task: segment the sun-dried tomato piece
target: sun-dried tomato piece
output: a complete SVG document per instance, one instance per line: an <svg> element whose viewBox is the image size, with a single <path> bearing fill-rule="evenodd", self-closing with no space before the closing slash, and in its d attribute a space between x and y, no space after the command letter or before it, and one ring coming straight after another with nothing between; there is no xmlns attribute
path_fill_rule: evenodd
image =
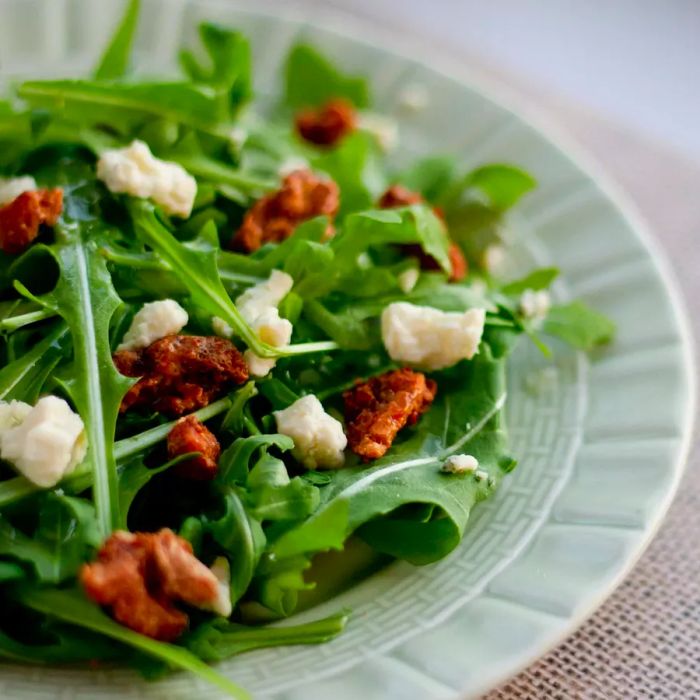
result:
<svg viewBox="0 0 700 700"><path fill-rule="evenodd" d="M121 406L122 413L133 407L146 407L175 417L202 408L234 386L248 380L248 369L241 353L229 340L213 336L170 335L158 340L140 352L128 351L118 351L113 357L116 367L127 376L140 376L139 381L126 393Z"/></svg>
<svg viewBox="0 0 700 700"><path fill-rule="evenodd" d="M80 579L87 595L98 604L111 608L112 614L117 621L135 631L158 640L172 641L183 633L188 623L188 616L174 605L175 601L201 606L216 601L218 593L217 579L207 567L194 557L190 544L167 528L155 533L133 533L118 531L112 534L100 548L96 561L83 566L80 572Z"/></svg>
<svg viewBox="0 0 700 700"><path fill-rule="evenodd" d="M215 435L200 421L193 414L179 420L168 435L167 440L168 455L170 459L193 452L200 452L199 456L194 457L178 464L175 468L180 476L197 480L212 480L216 475L221 447Z"/></svg>
<svg viewBox="0 0 700 700"><path fill-rule="evenodd" d="M332 220L339 209L339 191L337 185L331 180L321 178L307 170L296 170L285 177L279 190L265 196L256 202L246 214L241 226L231 239L231 247L236 250L247 252L253 252L268 242L281 242L290 236L298 224L317 216L325 215L331 219L326 232L327 237L333 236L334 230Z"/></svg>
<svg viewBox="0 0 700 700"><path fill-rule="evenodd" d="M395 208L424 202L423 196L400 185L396 184L389 187L379 199L378 204L379 208ZM469 267L460 246L451 240L448 251L448 255L451 265L450 281L459 281L465 278ZM417 258L422 269L427 270L439 270L441 265L431 256L426 254L420 246L416 244L401 246L406 254ZM444 220L443 212L437 207L432 209L440 219Z"/></svg>
<svg viewBox="0 0 700 700"><path fill-rule="evenodd" d="M344 137L356 129L357 121L355 109L351 103L342 98L334 98L318 108L307 108L297 114L295 121L297 131L304 140L315 145L328 147L336 144Z"/></svg>
<svg viewBox="0 0 700 700"><path fill-rule="evenodd" d="M349 447L366 461L376 459L385 454L402 428L415 423L420 415L428 409L435 397L437 390L437 384L422 373L406 368L391 371L359 383L354 387L343 394L345 406L346 430Z"/></svg>
<svg viewBox="0 0 700 700"><path fill-rule="evenodd" d="M38 237L41 225L55 226L63 209L63 189L44 190L27 191L21 194L12 201L0 208L0 248L4 252L10 254L17 254L22 252Z"/></svg>

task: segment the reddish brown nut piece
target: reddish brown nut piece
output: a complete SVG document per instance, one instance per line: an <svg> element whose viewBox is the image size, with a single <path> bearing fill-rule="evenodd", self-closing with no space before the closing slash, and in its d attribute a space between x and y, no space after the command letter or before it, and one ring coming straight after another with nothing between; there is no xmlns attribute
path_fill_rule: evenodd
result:
<svg viewBox="0 0 700 700"><path fill-rule="evenodd" d="M231 248L245 252L253 252L268 242L281 242L290 236L298 224L317 216L325 215L332 219L326 231L327 238L334 234L333 220L339 208L339 189L332 180L321 179L309 170L297 170L286 176L279 190L269 194L258 200L246 214L241 226L231 239Z"/></svg>
<svg viewBox="0 0 700 700"><path fill-rule="evenodd" d="M318 108L308 108L298 113L295 120L296 130L305 141L316 145L329 147L335 145L344 137L355 130L357 122L355 108L350 102L340 97L329 101Z"/></svg>
<svg viewBox="0 0 700 700"><path fill-rule="evenodd" d="M201 453L197 456L179 463L175 468L178 474L183 477L195 480L212 480L216 475L221 447L215 435L200 421L193 414L179 420L167 436L167 447L169 459L173 459L181 455L196 452Z"/></svg>
<svg viewBox="0 0 700 700"><path fill-rule="evenodd" d="M113 359L117 368L123 375L141 378L126 394L121 405L122 413L133 407L144 407L173 416L179 416L203 407L235 385L244 383L248 378L248 370L242 355L229 340L211 336L170 335L158 340L140 352L120 351L114 354Z"/></svg>
<svg viewBox="0 0 700 700"><path fill-rule="evenodd" d="M112 614L118 622L143 635L163 641L172 641L183 633L188 623L188 616L174 605L175 600L197 606L207 605L216 600L218 593L217 579L212 572L193 555L191 545L167 528L155 533L131 533L119 530L108 538L98 552L97 560L81 567L80 578L87 596L97 603L111 608Z"/></svg>
<svg viewBox="0 0 700 700"><path fill-rule="evenodd" d="M421 203L424 201L421 195L406 188L401 185L396 184L389 187L379 199L378 204L379 208L392 208ZM465 278L469 267L461 249L455 242L451 240L448 251L451 268L450 281L458 281ZM439 270L440 266L435 259L425 253L419 245L407 245L402 247L407 254L416 257L419 261L421 268L425 270ZM434 208L434 212L440 219L444 218L440 208Z"/></svg>
<svg viewBox="0 0 700 700"><path fill-rule="evenodd" d="M415 423L420 415L428 409L435 397L438 385L432 380L426 379L425 375L407 368L388 372L360 383L343 394L345 406L346 432L350 448L366 461L377 459L385 454L402 428Z"/></svg>
<svg viewBox="0 0 700 700"><path fill-rule="evenodd" d="M10 254L17 254L22 252L35 240L39 233L41 225L55 226L63 209L63 192L60 188L51 190L38 190L24 192L0 209L0 248L4 252Z"/></svg>

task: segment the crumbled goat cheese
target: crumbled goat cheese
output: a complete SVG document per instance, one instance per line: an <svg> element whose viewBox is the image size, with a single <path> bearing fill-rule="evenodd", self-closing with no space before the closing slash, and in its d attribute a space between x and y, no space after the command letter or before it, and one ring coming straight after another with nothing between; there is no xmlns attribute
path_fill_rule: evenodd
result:
<svg viewBox="0 0 700 700"><path fill-rule="evenodd" d="M525 317L534 321L539 321L544 319L548 314L551 304L551 299L549 293L545 290L536 291L531 289L526 289L522 294L520 298L519 307L521 312Z"/></svg>
<svg viewBox="0 0 700 700"><path fill-rule="evenodd" d="M135 350L147 347L157 340L166 336L179 333L188 323L188 314L177 302L171 299L166 299L145 304L135 315L129 328L123 338L122 343L118 346L117 350Z"/></svg>
<svg viewBox="0 0 700 700"><path fill-rule="evenodd" d="M34 407L20 402L0 403L0 457L14 465L18 472L40 487L47 488L54 486L83 460L87 447L83 421L71 408L65 400L55 396L47 396L40 399Z"/></svg>
<svg viewBox="0 0 700 700"><path fill-rule="evenodd" d="M477 352L484 328L485 310L480 308L471 309L463 313L443 311L429 307L415 305L405 302L395 302L384 308L381 319L381 328L383 342L391 358L399 362L404 362L430 370L437 370L452 366L463 359L471 359Z"/></svg>
<svg viewBox="0 0 700 700"><path fill-rule="evenodd" d="M280 178L284 178L296 171L301 170L306 170L310 168L308 160L299 156L291 156L282 161L277 171Z"/></svg>
<svg viewBox="0 0 700 700"><path fill-rule="evenodd" d="M448 457L441 469L444 472L452 474L473 474L477 469L479 465L478 461L474 456L465 454L459 454Z"/></svg>
<svg viewBox="0 0 700 700"><path fill-rule="evenodd" d="M358 127L374 136L382 150L386 152L391 150L397 145L399 132L398 125L394 119L379 114L371 113L363 113L359 115L358 122Z"/></svg>
<svg viewBox="0 0 700 700"><path fill-rule="evenodd" d="M229 140L234 147L238 149L242 148L248 138L249 134L247 130L239 126L237 126L230 129L228 136Z"/></svg>
<svg viewBox="0 0 700 700"><path fill-rule="evenodd" d="M149 198L162 207L167 214L188 218L192 211L197 191L197 181L179 164L161 160L153 156L147 144L141 141L135 140L127 147L119 149L110 149L103 152L97 164L97 177L104 182L110 191L116 193L123 193L142 198Z"/></svg>
<svg viewBox="0 0 700 700"><path fill-rule="evenodd" d="M308 395L299 399L286 409L274 412L278 431L292 438L295 443L291 454L308 469L340 468L344 463L344 450L347 444L347 440L340 422L325 412L323 406L316 396Z"/></svg>
<svg viewBox="0 0 700 700"><path fill-rule="evenodd" d="M412 112L418 112L423 110L429 105L429 93L425 86L417 83L412 83L405 86L400 92L398 96L398 101L400 106L407 111Z"/></svg>
<svg viewBox="0 0 700 700"><path fill-rule="evenodd" d="M201 609L210 611L227 618L232 614L232 607L230 585L231 578L229 561L224 557L217 557L209 569L214 575L218 582L218 594L215 600L201 606Z"/></svg>
<svg viewBox="0 0 700 700"><path fill-rule="evenodd" d="M248 289L235 300L235 304L243 317L262 341L274 347L285 347L291 340L293 327L290 321L280 317L277 306L291 290L294 282L292 277L286 273L274 269L268 279ZM248 349L243 355L251 375L258 377L266 376L276 364L276 358L261 358ZM226 330L220 326L220 330Z"/></svg>
<svg viewBox="0 0 700 700"><path fill-rule="evenodd" d="M29 191L37 190L37 184L34 178L30 176L21 176L14 178L0 179L0 207L10 203L23 193Z"/></svg>
<svg viewBox="0 0 700 700"><path fill-rule="evenodd" d="M487 471L479 469L478 469L474 472L474 476L476 480L476 481L480 482L484 480L489 478L489 475Z"/></svg>
<svg viewBox="0 0 700 700"><path fill-rule="evenodd" d="M398 283L401 291L408 295L415 287L419 278L419 270L416 268L409 268L398 275Z"/></svg>

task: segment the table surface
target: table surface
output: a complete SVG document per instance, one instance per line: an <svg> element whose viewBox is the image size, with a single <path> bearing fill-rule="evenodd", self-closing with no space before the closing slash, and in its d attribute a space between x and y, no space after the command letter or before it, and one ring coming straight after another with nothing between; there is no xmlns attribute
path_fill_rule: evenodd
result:
<svg viewBox="0 0 700 700"><path fill-rule="evenodd" d="M598 611L571 637L532 666L487 696L486 700L502 700L550 698L596 700L662 698L683 699L700 698L700 448L695 440L679 492L661 529L630 575ZM663 131L645 129L642 122L620 122L581 106L586 100L572 101L552 92L552 82L531 82L517 74L494 68L492 63L471 51L455 51L475 73L500 84L526 104L533 104L590 152L629 196L660 241L680 281L696 338L700 331L700 253L697 241L700 231L700 161L683 157L678 139L663 139ZM367 0L332 0L328 3L380 21L396 3L392 0L376 4ZM391 20L417 36L415 27L410 27L410 10L419 7L414 0L406 0L406 13L395 13ZM675 74L678 85L686 86L683 75ZM439 12L443 0L429 6Z"/></svg>

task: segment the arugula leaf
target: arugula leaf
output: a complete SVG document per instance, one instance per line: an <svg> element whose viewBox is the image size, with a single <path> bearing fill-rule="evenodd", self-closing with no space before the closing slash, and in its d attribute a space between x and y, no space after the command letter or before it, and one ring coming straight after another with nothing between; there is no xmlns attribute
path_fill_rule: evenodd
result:
<svg viewBox="0 0 700 700"><path fill-rule="evenodd" d="M372 137L361 131L346 136L334 149L320 152L311 162L314 169L323 171L335 181L341 191L340 208L338 215L341 219L350 212L371 208L386 187L386 179L380 166L378 147Z"/></svg>
<svg viewBox="0 0 700 700"><path fill-rule="evenodd" d="M454 158L443 156L431 156L419 160L407 170L399 174L397 179L409 189L420 193L428 202L434 203L440 200L441 196L456 179L456 164Z"/></svg>
<svg viewBox="0 0 700 700"><path fill-rule="evenodd" d="M209 533L228 556L231 564L231 601L234 606L249 587L266 543L266 539L260 522L247 512L239 496L233 489L225 488L223 492L223 513L216 517L202 517L203 531Z"/></svg>
<svg viewBox="0 0 700 700"><path fill-rule="evenodd" d="M512 468L512 462L505 454L506 437L502 426L501 413L505 400L504 381L504 361L493 359L486 348L474 359L438 376L438 396L431 409L386 455L368 467L347 467L332 473L332 481L321 490L321 504L312 516L271 544L270 550L280 557L328 549L360 527L380 517L392 514L395 520L399 508L416 503L435 506L435 515L426 522L417 521L410 526L412 537L389 538L382 535L383 526L392 527L391 521L383 520L361 531L361 535L380 551L420 564L430 563L444 556L456 546L462 536L473 505L490 494L506 469ZM470 453L478 459L480 469L491 477L478 480L472 476L456 476L442 473L440 467L449 454ZM334 510L343 507L347 510L347 521L342 525L344 537L324 539L324 534L335 526L342 516L334 517ZM308 550L308 542L318 549Z"/></svg>
<svg viewBox="0 0 700 700"><path fill-rule="evenodd" d="M199 657L206 661L219 661L252 650L279 646L322 643L333 639L344 630L349 616L347 612L340 612L326 618L298 625L251 627L233 623L219 618L203 624L184 639L185 645Z"/></svg>
<svg viewBox="0 0 700 700"><path fill-rule="evenodd" d="M0 401L18 400L33 404L38 397L48 377L65 355L68 336L68 329L64 323L59 323L40 341L33 346L30 350L14 361L7 364L0 371Z"/></svg>
<svg viewBox="0 0 700 700"><path fill-rule="evenodd" d="M140 0L130 0L122 19L101 58L99 63L94 72L94 77L99 80L112 80L123 77L128 69L132 47L140 10Z"/></svg>
<svg viewBox="0 0 700 700"><path fill-rule="evenodd" d="M62 272L54 292L58 311L69 327L73 341L74 371L64 384L84 422L88 441L88 462L92 465L94 497L100 531L105 536L120 523L116 466L113 449L116 421L122 397L133 383L133 379L122 376L113 365L109 340L110 319L121 302L114 289L103 258L99 253L96 241L104 226L90 199L92 191L84 184L66 192L66 204L63 216L56 228L56 243L48 249L55 258Z"/></svg>
<svg viewBox="0 0 700 700"><path fill-rule="evenodd" d="M358 108L366 108L370 101L368 84L364 78L343 75L334 67L332 63L312 47L306 44L298 44L292 48L286 62L285 71L285 99L288 105L294 108L320 105L334 98L346 98Z"/></svg>
<svg viewBox="0 0 700 700"><path fill-rule="evenodd" d="M470 172L465 179L464 185L478 190L486 196L493 207L500 211L504 211L515 205L520 198L536 187L536 180L529 174L523 170L512 165L492 164L480 167Z"/></svg>
<svg viewBox="0 0 700 700"><path fill-rule="evenodd" d="M104 80L63 80L26 81L17 87L17 95L34 107L58 110L73 122L98 124L105 122L130 130L138 123L157 118L179 123L209 133L225 137L226 129L222 125L227 119L227 106L221 100L219 93L210 86L188 82L161 82L115 83Z"/></svg>
<svg viewBox="0 0 700 700"><path fill-rule="evenodd" d="M550 267L548 268L541 268L533 271L522 278L503 285L500 290L503 294L510 295L514 295L519 294L529 289L537 291L549 288L554 280L559 276L559 268Z"/></svg>
<svg viewBox="0 0 700 700"><path fill-rule="evenodd" d="M250 46L246 37L239 32L229 30L213 23L205 22L198 27L201 41L210 58L210 67L203 66L190 51L181 51L180 62L186 72L194 82L209 84L227 93L231 117L252 95L251 56Z"/></svg>
<svg viewBox="0 0 700 700"><path fill-rule="evenodd" d="M169 666L189 671L229 694L230 697L242 700L250 700L250 695L237 685L205 664L201 660L185 649L158 641L137 633L113 621L97 607L86 600L78 590L38 589L22 589L14 593L19 601L28 607L44 614L87 629L116 640L163 661Z"/></svg>
<svg viewBox="0 0 700 700"><path fill-rule="evenodd" d="M99 531L96 525L95 513L90 503L81 499L49 493L43 496L40 501L38 526L30 538L18 530L0 514L0 553L11 558L30 564L33 568L39 580L49 583L59 584L75 575L80 565L89 558L91 553L100 541Z"/></svg>
<svg viewBox="0 0 700 700"><path fill-rule="evenodd" d="M215 227L207 225L196 243L189 245L178 241L157 218L154 207L151 203L140 200L131 200L128 206L138 236L148 245L179 275L182 282L189 290L194 304L214 316L218 316L228 323L241 338L259 357L275 357L313 352L322 352L335 349L335 343L329 342L309 343L276 348L264 343L245 321L224 288L217 266L218 240Z"/></svg>
<svg viewBox="0 0 700 700"><path fill-rule="evenodd" d="M589 351L602 344L610 342L614 336L616 329L614 322L604 315L596 311L580 301L575 301L569 303L552 307L543 326L543 331L548 334L557 337L576 348L582 350Z"/></svg>

